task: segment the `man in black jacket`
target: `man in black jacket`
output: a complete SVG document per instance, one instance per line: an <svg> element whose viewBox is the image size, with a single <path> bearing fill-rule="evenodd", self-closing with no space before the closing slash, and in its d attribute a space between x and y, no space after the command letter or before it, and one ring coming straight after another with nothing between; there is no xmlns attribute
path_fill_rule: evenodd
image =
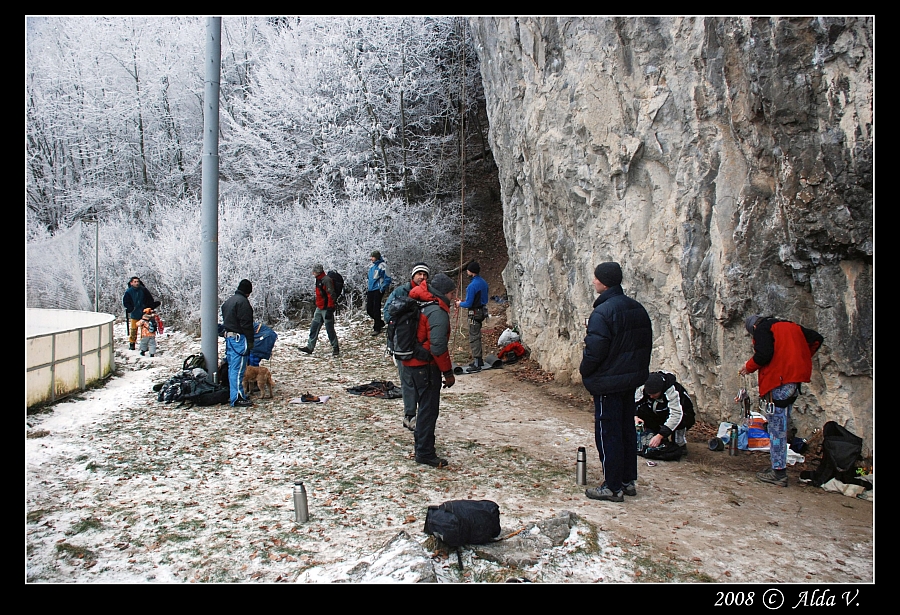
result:
<svg viewBox="0 0 900 615"><path fill-rule="evenodd" d="M253 310L247 297L252 291L252 282L243 278L234 294L222 304L221 310L225 335L226 357L228 364L230 395L230 406L247 407L254 405L247 398L247 394L243 389L243 379L249 357L254 345Z"/></svg>
<svg viewBox="0 0 900 615"><path fill-rule="evenodd" d="M139 323L143 316L144 309L149 307L155 309L160 305L160 301L154 301L153 296L140 279L139 277L134 276L129 280L129 285L123 297L123 304L125 308L129 326L129 350L135 350L137 332Z"/></svg>
<svg viewBox="0 0 900 615"><path fill-rule="evenodd" d="M595 411L595 439L604 474L604 482L598 487L587 489L585 493L588 498L600 500L622 502L625 495L636 495L637 464L634 397L636 388L644 384L648 377L652 342L652 325L646 310L639 302L626 296L621 288L622 272L618 262L605 262L597 266L594 272L593 286L600 296L594 302L594 309L589 319L580 371L583 384L594 397Z"/></svg>

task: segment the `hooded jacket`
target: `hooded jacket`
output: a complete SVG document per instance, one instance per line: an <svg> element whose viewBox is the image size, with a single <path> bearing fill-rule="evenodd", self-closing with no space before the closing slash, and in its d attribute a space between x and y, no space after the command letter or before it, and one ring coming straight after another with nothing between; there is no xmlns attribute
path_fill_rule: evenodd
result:
<svg viewBox="0 0 900 615"><path fill-rule="evenodd" d="M624 295L621 284L607 288L594 302L594 309L589 319L582 361L579 369L584 386L593 396L633 391L645 383L649 375L649 368L652 345L652 324L644 307L637 301Z"/></svg>
<svg viewBox="0 0 900 615"><path fill-rule="evenodd" d="M320 309L335 308L335 303L333 298L335 293L333 280L323 271L315 276L316 280L315 285L315 301L316 307Z"/></svg>
<svg viewBox="0 0 900 615"><path fill-rule="evenodd" d="M810 383L812 368L812 357L825 339L818 332L789 321L772 318L763 318L757 322L753 331L752 342L755 354L746 362L745 367L748 373L758 371L759 393L761 397L777 387L790 383Z"/></svg>
<svg viewBox="0 0 900 615"><path fill-rule="evenodd" d="M446 372L452 370L452 362L449 352L450 324L449 311L449 303L446 297L423 281L420 285L413 287L409 293L409 297L422 302L433 301L437 302L425 306L420 313L417 334L417 340L431 355L427 361L414 358L403 361L403 365L413 367L435 363L441 372Z"/></svg>

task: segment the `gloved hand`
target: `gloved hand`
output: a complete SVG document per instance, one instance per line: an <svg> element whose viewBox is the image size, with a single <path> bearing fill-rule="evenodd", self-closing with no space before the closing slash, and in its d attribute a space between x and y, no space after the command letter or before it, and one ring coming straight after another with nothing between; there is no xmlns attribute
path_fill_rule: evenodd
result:
<svg viewBox="0 0 900 615"><path fill-rule="evenodd" d="M455 378L454 374L452 370L447 370L449 371L443 373L442 375L444 379L443 384L443 388L448 388L452 387L455 383Z"/></svg>
<svg viewBox="0 0 900 615"><path fill-rule="evenodd" d="M326 309L326 316L328 319L333 320L335 315L335 310L336 308L331 307Z"/></svg>

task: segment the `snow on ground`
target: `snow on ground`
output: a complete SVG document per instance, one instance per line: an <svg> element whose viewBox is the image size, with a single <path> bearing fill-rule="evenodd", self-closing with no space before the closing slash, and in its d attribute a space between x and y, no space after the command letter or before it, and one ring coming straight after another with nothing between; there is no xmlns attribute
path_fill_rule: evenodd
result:
<svg viewBox="0 0 900 615"><path fill-rule="evenodd" d="M501 581L511 577L540 581L592 582L626 580L632 575L626 552L581 519L563 544L539 552L536 564L513 569L486 560L465 548L463 570L422 531L427 507L452 499L492 499L500 503L503 533L521 530L546 517L535 500L572 481L551 464L487 443L455 439L446 427L470 405L489 401L463 390L443 394L438 450L452 449L452 468L439 471L412 461L412 434L400 426L403 402L350 395L346 388L376 380L397 380L395 368L383 354L383 341L369 336L368 325L360 316L339 319L342 358L333 359L323 331L315 355L308 357L295 350L305 343L306 330L281 331L270 365L275 379L275 400L259 400L248 410L228 406L188 407L157 402L152 387L178 372L185 357L200 350L200 340L171 329L159 339L160 354L152 359L128 350L124 322L115 325L117 374L102 386L62 401L45 411L26 416L26 582L109 583L409 581L403 574L351 575L385 557L383 549L403 531L421 547L439 582ZM292 483L302 479L308 491L310 520L302 525L293 521ZM333 397L325 404L293 404L287 402L305 392Z"/></svg>

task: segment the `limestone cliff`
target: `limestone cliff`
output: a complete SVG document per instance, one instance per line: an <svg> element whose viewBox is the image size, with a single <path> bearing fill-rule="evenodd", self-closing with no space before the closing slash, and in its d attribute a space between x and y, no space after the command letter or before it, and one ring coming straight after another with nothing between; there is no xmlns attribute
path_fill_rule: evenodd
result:
<svg viewBox="0 0 900 615"><path fill-rule="evenodd" d="M873 405L873 18L619 18L487 17L469 19L480 58L490 124L490 141L499 170L509 262L503 277L511 297L512 313L536 359L562 382L577 382L585 322L595 295L590 285L595 264L613 259L623 264L625 291L645 304L654 323L655 349L651 367L673 370L695 395L703 419L712 422L738 418L734 395L744 385L755 395L756 376L743 380L737 370L752 352L742 320L754 312L791 319L822 332L827 342L816 356L813 380L795 407L794 419L802 435L832 419L871 441Z"/></svg>

